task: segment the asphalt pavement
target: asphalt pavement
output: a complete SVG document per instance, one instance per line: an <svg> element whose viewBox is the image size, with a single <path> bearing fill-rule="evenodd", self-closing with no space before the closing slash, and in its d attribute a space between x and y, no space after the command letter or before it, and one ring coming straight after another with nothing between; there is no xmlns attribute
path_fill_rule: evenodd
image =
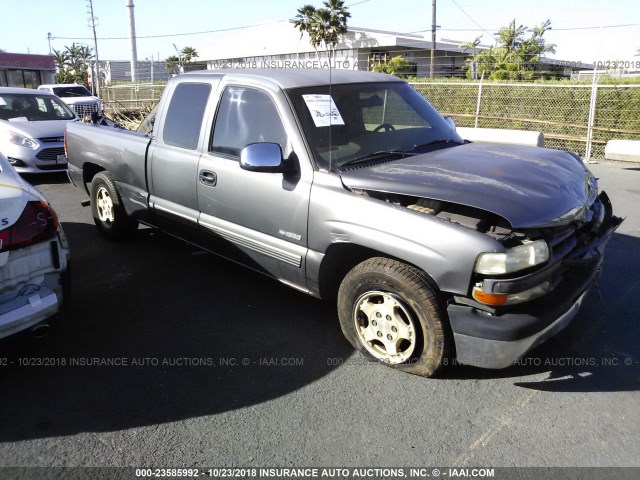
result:
<svg viewBox="0 0 640 480"><path fill-rule="evenodd" d="M498 371L458 366L448 369L440 379L425 379L366 362L342 337L334 307L165 235L145 229L130 243L113 243L102 238L94 227L89 209L79 205L84 196L61 175L29 177L56 208L70 242L72 257L72 298L62 326L44 340L22 335L0 340L0 398L0 466L131 466L136 467L325 466L344 467L367 466L640 466L640 356L639 352L640 244L640 164L602 163L590 166L613 201L615 213L628 217L609 243L603 276L588 296L579 314L567 330L529 354L519 365Z"/></svg>

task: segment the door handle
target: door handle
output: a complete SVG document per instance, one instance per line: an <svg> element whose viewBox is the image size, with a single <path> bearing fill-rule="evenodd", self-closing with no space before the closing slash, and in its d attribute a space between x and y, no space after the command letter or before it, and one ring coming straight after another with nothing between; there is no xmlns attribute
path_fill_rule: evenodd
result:
<svg viewBox="0 0 640 480"><path fill-rule="evenodd" d="M217 180L217 175L213 172L205 170L201 170L199 174L199 179L200 183L201 183L208 186L216 186Z"/></svg>

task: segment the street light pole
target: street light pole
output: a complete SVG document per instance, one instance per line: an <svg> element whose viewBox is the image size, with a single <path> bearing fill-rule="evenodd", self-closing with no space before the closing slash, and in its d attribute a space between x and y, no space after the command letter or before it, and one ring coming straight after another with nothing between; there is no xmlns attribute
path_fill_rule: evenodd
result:
<svg viewBox="0 0 640 480"><path fill-rule="evenodd" d="M433 78L434 74L435 59L436 37L436 0L432 0L432 36L431 45L430 68L430 78Z"/></svg>
<svg viewBox="0 0 640 480"><path fill-rule="evenodd" d="M89 19L89 25L93 31L94 44L95 56L95 74L93 77L92 88L93 92L96 96L100 97L100 74L99 61L97 41L96 30L95 28L98 20L94 15L92 0L87 0L88 2L90 16Z"/></svg>

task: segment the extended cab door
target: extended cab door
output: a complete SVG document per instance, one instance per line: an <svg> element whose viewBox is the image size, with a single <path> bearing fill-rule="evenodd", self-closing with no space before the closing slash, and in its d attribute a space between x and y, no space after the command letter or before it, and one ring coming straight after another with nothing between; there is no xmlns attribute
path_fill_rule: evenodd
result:
<svg viewBox="0 0 640 480"><path fill-rule="evenodd" d="M221 251L224 255L262 272L280 279L300 289L306 290L305 259L307 248L307 222L309 197L313 173L308 162L300 162L294 152L304 151L291 111L281 91L229 84L223 87L209 143L209 151L200 158L197 188L200 210L200 225L207 247ZM278 143L291 170L284 173L271 173L242 170L239 163L240 152L248 144L261 142Z"/></svg>
<svg viewBox="0 0 640 480"><path fill-rule="evenodd" d="M197 242L199 238L198 222L199 212L196 183L199 159L203 153L207 131L205 127L209 101L220 79L207 79L201 82L187 81L177 81L164 106L160 124L154 127L154 139L149 149L148 177L150 196L150 205L158 225L188 240Z"/></svg>

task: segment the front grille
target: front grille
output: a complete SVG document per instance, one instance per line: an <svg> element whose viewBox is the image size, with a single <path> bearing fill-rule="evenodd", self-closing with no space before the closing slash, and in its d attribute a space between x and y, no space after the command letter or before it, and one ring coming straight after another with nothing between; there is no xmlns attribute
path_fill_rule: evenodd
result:
<svg viewBox="0 0 640 480"><path fill-rule="evenodd" d="M551 250L554 260L559 260L565 258L570 252L576 248L577 244L577 240L576 229L573 227L569 227L558 231L555 231L549 236L545 238L546 241Z"/></svg>
<svg viewBox="0 0 640 480"><path fill-rule="evenodd" d="M57 161L58 155L64 155L64 147L57 147L55 148L51 148L45 149L39 152L36 156L39 160L46 161Z"/></svg>
<svg viewBox="0 0 640 480"><path fill-rule="evenodd" d="M580 258L589 247L588 246L600 235L604 221L609 222L611 218L611 212L609 212L608 219L605 213L606 209L602 202L602 200L599 196L591 205L581 221L575 221L570 225L549 230L544 237L551 250L553 261L563 260L569 258ZM608 196L606 200L608 203Z"/></svg>
<svg viewBox="0 0 640 480"><path fill-rule="evenodd" d="M39 138L38 140L44 143L60 143L64 141L64 137L63 136L59 136L57 137L47 137Z"/></svg>
<svg viewBox="0 0 640 480"><path fill-rule="evenodd" d="M77 115L81 118L88 116L95 112L98 112L98 104L76 104L72 106Z"/></svg>

